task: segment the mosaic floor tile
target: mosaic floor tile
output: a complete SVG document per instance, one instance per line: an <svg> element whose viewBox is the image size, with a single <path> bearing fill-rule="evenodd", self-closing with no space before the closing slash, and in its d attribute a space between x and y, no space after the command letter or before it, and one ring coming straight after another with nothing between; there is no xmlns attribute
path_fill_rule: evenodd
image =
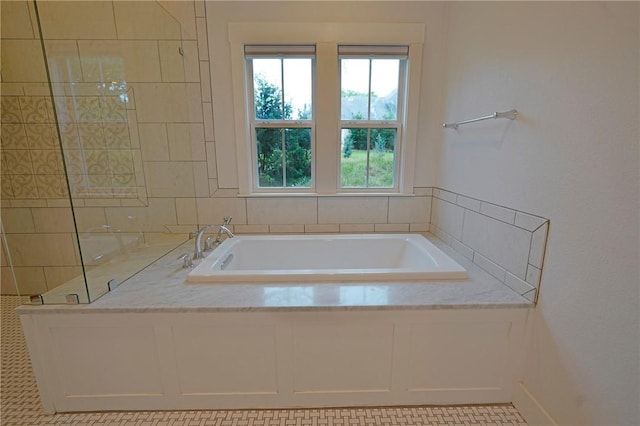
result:
<svg viewBox="0 0 640 426"><path fill-rule="evenodd" d="M243 426L347 426L373 425L377 426L450 425L527 425L512 405L468 406L445 406L343 408L327 409L181 411L176 412L162 411L115 412L43 414L38 397L37 388L19 319L13 310L22 303L26 303L28 299L15 296L1 296L0 417L0 426L29 426L33 425L78 426Z"/></svg>

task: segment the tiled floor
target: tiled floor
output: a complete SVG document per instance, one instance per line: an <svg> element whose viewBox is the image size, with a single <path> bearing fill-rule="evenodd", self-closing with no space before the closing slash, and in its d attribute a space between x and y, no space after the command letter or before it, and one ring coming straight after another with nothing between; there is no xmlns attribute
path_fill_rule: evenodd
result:
<svg viewBox="0 0 640 426"><path fill-rule="evenodd" d="M2 296L1 301L1 350L0 425L85 425L188 426L242 426L337 425L346 426L371 425L527 425L512 405L435 407L431 406L386 408L386 407L339 409L255 410L184 411L178 412L117 412L44 415L41 411L36 385L19 320L14 310L21 302L20 297Z"/></svg>

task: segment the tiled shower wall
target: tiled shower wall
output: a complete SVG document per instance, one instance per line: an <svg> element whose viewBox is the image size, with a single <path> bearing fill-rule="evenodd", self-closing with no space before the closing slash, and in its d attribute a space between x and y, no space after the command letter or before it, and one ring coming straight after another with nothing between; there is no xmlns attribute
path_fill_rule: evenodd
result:
<svg viewBox="0 0 640 426"><path fill-rule="evenodd" d="M79 233L107 232L105 225L122 232L145 232L148 239L156 233L192 231L198 222L195 205L197 197L207 198L217 190L204 2L123 2L101 1L69 2L38 2L53 92L51 98L33 4L29 1L2 2L2 74L1 93L2 121L2 221L21 294L41 294L81 273L80 263L64 172L66 166ZM8 257L3 246L2 267L2 293L15 293L15 285L8 267ZM55 126L57 115L64 151L64 165Z"/></svg>

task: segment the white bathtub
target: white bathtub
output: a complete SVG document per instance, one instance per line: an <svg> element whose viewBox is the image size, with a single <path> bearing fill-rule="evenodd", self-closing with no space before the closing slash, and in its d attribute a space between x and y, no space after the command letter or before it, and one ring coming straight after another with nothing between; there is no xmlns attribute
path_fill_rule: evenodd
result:
<svg viewBox="0 0 640 426"><path fill-rule="evenodd" d="M265 282L371 281L462 279L467 278L466 270L421 235L411 234L347 234L343 235L298 235L240 236L226 240L188 274L187 283Z"/></svg>

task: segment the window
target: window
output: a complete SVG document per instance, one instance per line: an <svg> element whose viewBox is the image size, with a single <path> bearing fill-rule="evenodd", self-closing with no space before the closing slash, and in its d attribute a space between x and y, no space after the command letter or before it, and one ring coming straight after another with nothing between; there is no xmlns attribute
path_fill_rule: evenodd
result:
<svg viewBox="0 0 640 426"><path fill-rule="evenodd" d="M254 180L255 189L276 188L312 188L313 148L313 62L315 46L278 46L246 45L245 50L249 88L247 92L252 111L250 118Z"/></svg>
<svg viewBox="0 0 640 426"><path fill-rule="evenodd" d="M340 187L344 189L351 188L395 188L397 184L396 172L398 158L396 154L401 137L404 109L404 92L408 46L356 46L340 45L338 49L340 68L340 135L341 145L340 168Z"/></svg>
<svg viewBox="0 0 640 426"><path fill-rule="evenodd" d="M236 180L240 195L263 194L287 194L392 193L411 194L413 190L422 43L424 36L424 24L405 24L275 23L229 23L231 76L213 73L214 85L230 78L233 95L233 109L218 107L215 112L223 120L215 123L216 140L235 140L236 165L223 164L217 168L219 177L229 188Z"/></svg>

